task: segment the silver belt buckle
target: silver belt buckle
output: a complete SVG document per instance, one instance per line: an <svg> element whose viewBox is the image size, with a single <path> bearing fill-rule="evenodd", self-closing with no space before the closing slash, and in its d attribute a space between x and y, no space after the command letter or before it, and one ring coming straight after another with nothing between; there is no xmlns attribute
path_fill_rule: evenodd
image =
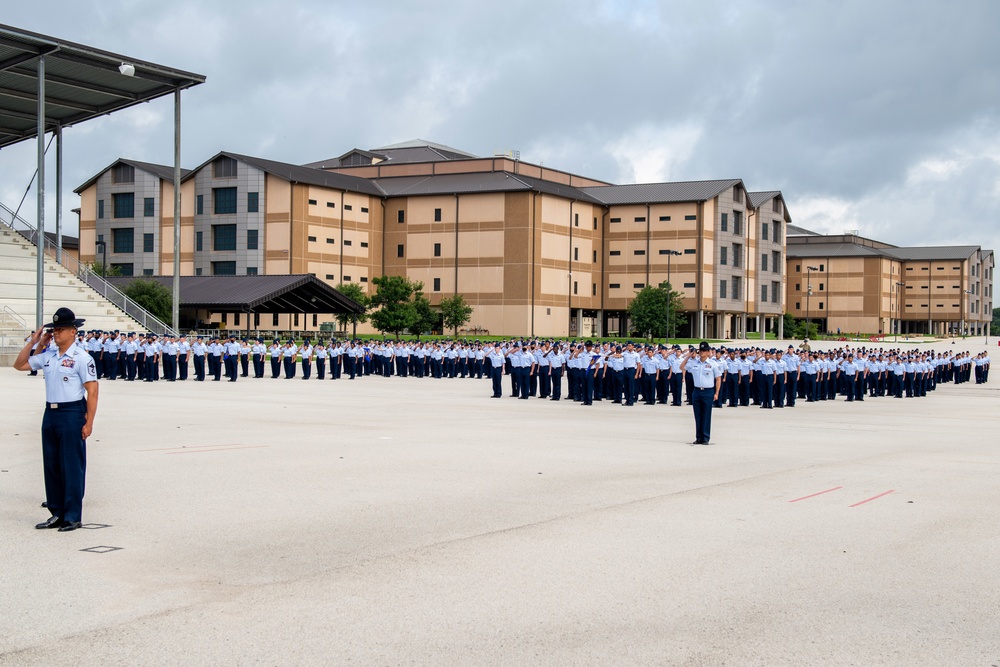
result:
<svg viewBox="0 0 1000 667"><path fill-rule="evenodd" d="M58 403L50 403L49 406L52 409L58 409Z"/></svg>

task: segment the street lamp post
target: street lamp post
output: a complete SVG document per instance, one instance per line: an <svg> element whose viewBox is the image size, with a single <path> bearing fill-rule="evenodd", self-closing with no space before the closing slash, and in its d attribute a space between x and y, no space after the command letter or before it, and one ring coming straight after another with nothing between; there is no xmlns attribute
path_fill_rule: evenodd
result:
<svg viewBox="0 0 1000 667"><path fill-rule="evenodd" d="M807 325L804 338L808 338L811 333L810 318L810 298L812 293L811 278L811 272L820 270L817 267L807 266L807 300L806 305Z"/></svg>
<svg viewBox="0 0 1000 667"><path fill-rule="evenodd" d="M961 314L960 329L959 333L960 337L965 337L965 324L966 302L966 298L967 297L963 296L961 300ZM973 294L973 291L967 289L962 291L964 295L970 295Z"/></svg>
<svg viewBox="0 0 1000 667"><path fill-rule="evenodd" d="M671 302L671 257L674 256L679 256L683 253L673 250L668 250L667 253L668 266L667 277L667 291L666 314L665 344L669 343L670 308Z"/></svg>
<svg viewBox="0 0 1000 667"><path fill-rule="evenodd" d="M102 253L102 278L106 278L107 274L106 253L106 241L100 240L95 242L95 246L100 246Z"/></svg>
<svg viewBox="0 0 1000 667"><path fill-rule="evenodd" d="M902 321L901 322L902 314L902 288L906 286L904 282L895 282L897 290L897 299L898 317L896 330L896 334L894 337L894 343L897 342L899 330L901 329Z"/></svg>

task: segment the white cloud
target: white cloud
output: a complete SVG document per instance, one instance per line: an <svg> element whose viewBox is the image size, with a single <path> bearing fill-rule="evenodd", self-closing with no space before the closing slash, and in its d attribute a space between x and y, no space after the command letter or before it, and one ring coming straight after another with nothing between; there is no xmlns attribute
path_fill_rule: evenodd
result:
<svg viewBox="0 0 1000 667"><path fill-rule="evenodd" d="M656 182L674 180L686 180L680 175L702 137L704 130L700 124L691 121L673 125L660 126L648 124L637 127L604 145L604 150L611 154L619 165L619 182L626 183Z"/></svg>

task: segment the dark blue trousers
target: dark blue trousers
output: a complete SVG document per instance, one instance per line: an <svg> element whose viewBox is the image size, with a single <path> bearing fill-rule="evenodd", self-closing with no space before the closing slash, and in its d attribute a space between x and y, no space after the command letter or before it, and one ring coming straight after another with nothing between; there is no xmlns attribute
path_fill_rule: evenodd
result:
<svg viewBox="0 0 1000 667"><path fill-rule="evenodd" d="M56 409L46 407L42 423L42 452L47 506L53 515L62 517L66 522L77 522L82 520L82 504L84 493L86 465L86 447L82 435L82 429L86 420L86 401L82 400L74 404L62 404Z"/></svg>
<svg viewBox="0 0 1000 667"><path fill-rule="evenodd" d="M702 389L697 387L693 389L692 398L692 403L695 420L696 430L696 441L703 442L710 441L711 423L714 395L714 388Z"/></svg>

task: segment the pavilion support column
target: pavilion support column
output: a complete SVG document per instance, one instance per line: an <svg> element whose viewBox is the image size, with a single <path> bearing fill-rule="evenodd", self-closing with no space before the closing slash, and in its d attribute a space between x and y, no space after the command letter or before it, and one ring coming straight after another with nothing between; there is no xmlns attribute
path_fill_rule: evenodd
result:
<svg viewBox="0 0 1000 667"><path fill-rule="evenodd" d="M173 241L173 273L172 296L172 327L175 333L180 333L179 320L180 288L180 260L181 232L180 223L181 213L180 209L181 203L181 168L180 164L181 156L181 91L178 87L174 93L174 169L173 180L174 194Z"/></svg>
<svg viewBox="0 0 1000 667"><path fill-rule="evenodd" d="M61 125L57 125L55 130L56 146L56 251L55 249L57 263L62 264L62 250L63 240L62 215L63 211L62 202L63 147L62 138L62 129Z"/></svg>
<svg viewBox="0 0 1000 667"><path fill-rule="evenodd" d="M37 78L38 82L37 99L37 217L36 240L37 257L36 270L36 328L40 328L43 324L44 312L44 268L45 246L44 224L45 210L45 118L46 110L45 95L45 56L40 54L37 66Z"/></svg>

